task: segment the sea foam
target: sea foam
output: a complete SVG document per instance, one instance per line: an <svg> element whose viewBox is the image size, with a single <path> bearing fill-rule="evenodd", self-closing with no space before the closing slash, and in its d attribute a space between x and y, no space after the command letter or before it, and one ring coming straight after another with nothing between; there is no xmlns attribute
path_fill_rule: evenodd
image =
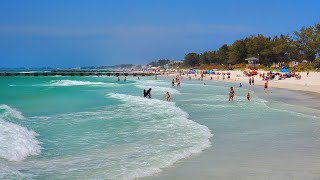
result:
<svg viewBox="0 0 320 180"><path fill-rule="evenodd" d="M78 86L95 85L104 85L107 83L102 82L98 82L84 81L68 80L55 80L50 82L50 86Z"/></svg>
<svg viewBox="0 0 320 180"><path fill-rule="evenodd" d="M162 171L161 169L169 166L181 159L189 157L193 154L202 152L205 149L211 146L210 138L213 136L208 128L193 121L188 118L188 113L179 108L172 102L168 102L156 99L146 99L146 98L128 95L111 93L107 96L118 99L123 102L123 108L127 109L134 112L128 113L129 114L133 114L135 112L140 112L137 116L144 120L143 123L137 131L142 134L159 137L152 143L156 144L143 145L136 148L137 151L141 150L144 154L145 158L144 160L147 166L139 166L135 169L128 169L126 174L119 179L132 179L140 177L149 176Z"/></svg>
<svg viewBox="0 0 320 180"><path fill-rule="evenodd" d="M31 155L36 155L40 154L41 150L40 142L36 138L37 134L33 131L19 125L15 124L11 122L7 122L6 119L15 119L22 120L26 118L20 112L15 109L7 105L3 104L0 105L0 109L5 110L0 116L0 157L10 161L22 161L27 157Z"/></svg>

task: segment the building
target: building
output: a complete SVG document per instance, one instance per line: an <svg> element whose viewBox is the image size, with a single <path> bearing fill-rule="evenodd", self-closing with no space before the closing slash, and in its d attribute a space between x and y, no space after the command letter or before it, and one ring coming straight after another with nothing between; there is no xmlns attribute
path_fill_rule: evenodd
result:
<svg viewBox="0 0 320 180"><path fill-rule="evenodd" d="M259 63L259 59L254 57L251 57L244 60L248 61L247 68L251 69L252 68L256 69L255 68L260 65Z"/></svg>

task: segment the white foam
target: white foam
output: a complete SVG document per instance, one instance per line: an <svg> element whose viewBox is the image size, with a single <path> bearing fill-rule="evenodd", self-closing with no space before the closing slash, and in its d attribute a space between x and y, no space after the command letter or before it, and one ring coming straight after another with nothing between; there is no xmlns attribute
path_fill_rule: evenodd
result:
<svg viewBox="0 0 320 180"><path fill-rule="evenodd" d="M104 85L107 83L102 82L98 82L84 81L68 80L55 80L50 82L50 86L78 86L95 85Z"/></svg>
<svg viewBox="0 0 320 180"><path fill-rule="evenodd" d="M146 99L146 98L128 95L110 93L109 96L125 102L123 105L125 109L140 112L139 116L143 119L145 118L150 120L152 124L147 123L139 129L140 133L147 134L147 133L154 134L164 132L163 137L159 137L159 143L163 140L167 141L167 146L161 153L161 149L152 149L142 146L144 149L145 156L150 155L149 159L144 161L150 161L148 166L138 168L131 171L127 171L126 175L120 178L128 179L132 179L140 177L149 176L156 173L161 172L161 169L169 166L181 159L186 158L193 154L203 152L201 151L211 146L209 138L213 136L208 128L188 119L188 114L171 102L167 102L155 99ZM158 151L160 151L155 155L153 151ZM156 117L161 117L161 119L157 119Z"/></svg>
<svg viewBox="0 0 320 180"><path fill-rule="evenodd" d="M136 86L141 89L147 89L152 88L152 92L154 92L160 94L166 94L164 93L169 92L171 94L180 94L180 91L175 88L171 88L170 86L171 86L170 82L159 81L153 80L139 80L141 81L136 81L137 85Z"/></svg>
<svg viewBox="0 0 320 180"><path fill-rule="evenodd" d="M27 157L32 155L36 155L40 154L41 150L40 142L36 138L37 134L33 131L26 128L10 122L6 122L4 118L25 119L21 112L17 111L17 110L6 105L0 105L0 109L4 109L6 111L1 115L0 122L0 158L6 159L10 161L22 161Z"/></svg>
<svg viewBox="0 0 320 180"><path fill-rule="evenodd" d="M0 118L12 118L22 120L26 119L25 118L19 110L18 112L15 108L11 108L10 106L3 104L1 104L0 107L0 109L4 110L4 113L0 115Z"/></svg>

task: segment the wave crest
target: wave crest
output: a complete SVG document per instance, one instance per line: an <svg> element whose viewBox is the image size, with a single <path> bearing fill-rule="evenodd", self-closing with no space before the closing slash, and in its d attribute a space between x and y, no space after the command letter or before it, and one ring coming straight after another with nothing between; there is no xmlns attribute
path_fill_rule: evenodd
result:
<svg viewBox="0 0 320 180"><path fill-rule="evenodd" d="M37 134L33 131L26 128L10 122L6 122L5 119L18 119L20 120L25 118L22 113L11 107L7 105L4 104L0 105L0 109L3 109L4 111L0 116L0 158L6 159L10 161L22 161L27 157L31 155L36 155L40 154L41 150L40 142L36 138Z"/></svg>

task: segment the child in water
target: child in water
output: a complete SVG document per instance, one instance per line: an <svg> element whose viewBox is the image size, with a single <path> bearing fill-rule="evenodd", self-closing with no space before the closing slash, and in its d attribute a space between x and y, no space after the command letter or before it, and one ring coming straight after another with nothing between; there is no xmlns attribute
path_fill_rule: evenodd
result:
<svg viewBox="0 0 320 180"><path fill-rule="evenodd" d="M247 96L247 100L250 101L250 93L248 92Z"/></svg>

